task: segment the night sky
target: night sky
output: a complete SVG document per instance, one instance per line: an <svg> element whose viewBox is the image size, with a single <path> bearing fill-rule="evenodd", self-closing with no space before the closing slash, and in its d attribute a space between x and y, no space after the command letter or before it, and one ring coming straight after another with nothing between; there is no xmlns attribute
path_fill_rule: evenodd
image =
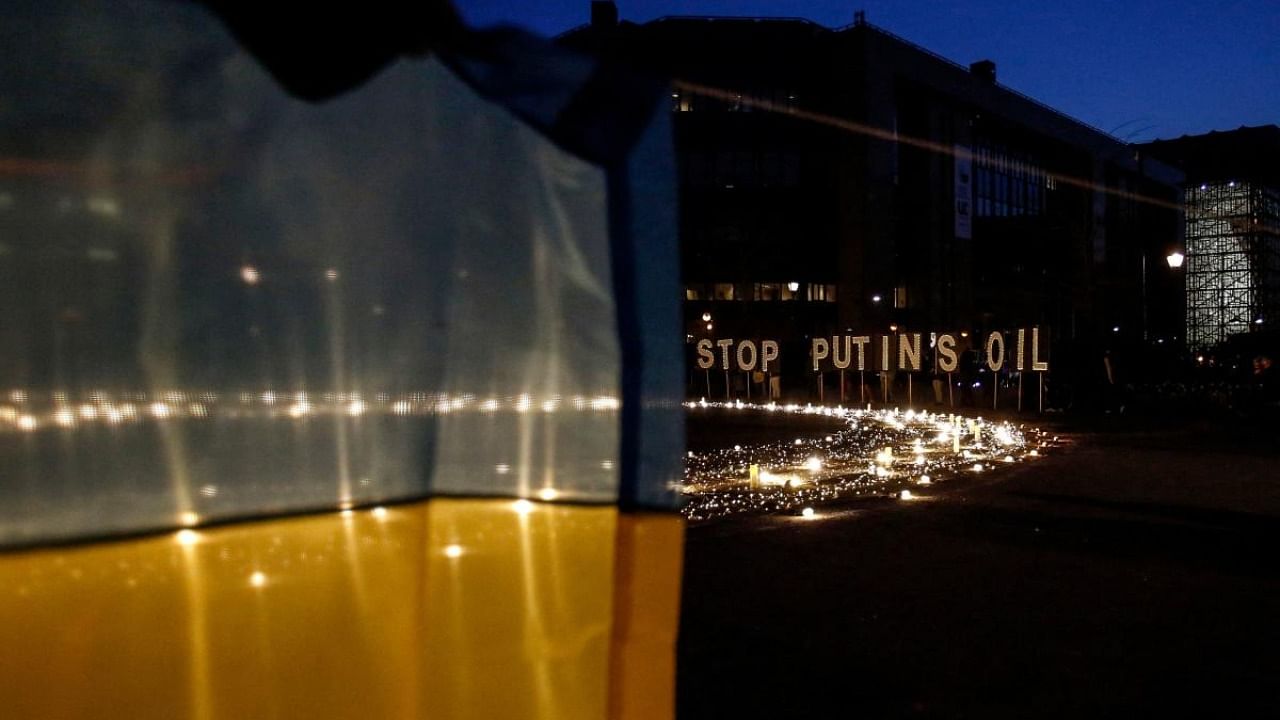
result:
<svg viewBox="0 0 1280 720"><path fill-rule="evenodd" d="M997 62L999 82L1124 139L1136 142L1260 124L1280 124L1280 0L1095 0L1076 2L1016 2L1000 0L916 2L825 0L785 3L756 0L618 0L620 18L640 22L667 15L799 16L829 27L848 25L856 9L865 9L868 21L964 65L984 57ZM457 5L473 24L515 23L544 35L553 35L589 20L589 0L458 0Z"/></svg>

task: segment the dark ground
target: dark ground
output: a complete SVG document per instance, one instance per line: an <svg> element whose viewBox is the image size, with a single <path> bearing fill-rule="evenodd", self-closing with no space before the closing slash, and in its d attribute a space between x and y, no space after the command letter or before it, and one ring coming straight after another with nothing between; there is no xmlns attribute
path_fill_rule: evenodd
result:
<svg viewBox="0 0 1280 720"><path fill-rule="evenodd" d="M679 718L790 718L923 717L929 718L1280 717L1280 451L1274 430L1243 424L1216 426L1146 419L1059 425L1069 443L1046 457L964 485L937 485L923 501L858 504L822 511L823 518L740 517L689 528L677 691Z"/></svg>

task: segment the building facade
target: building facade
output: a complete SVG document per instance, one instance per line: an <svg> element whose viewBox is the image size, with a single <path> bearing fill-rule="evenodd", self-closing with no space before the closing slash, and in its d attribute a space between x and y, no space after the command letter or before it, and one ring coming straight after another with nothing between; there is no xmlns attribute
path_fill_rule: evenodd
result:
<svg viewBox="0 0 1280 720"><path fill-rule="evenodd" d="M1187 344L1193 350L1205 350L1243 335L1274 335L1280 303L1280 126L1270 125L1156 141L1143 146L1143 151L1186 172L1185 204L1185 316Z"/></svg>
<svg viewBox="0 0 1280 720"><path fill-rule="evenodd" d="M1144 269L1178 237L1180 172L1135 153L1133 147L999 84L991 61L961 66L857 18L849 27L830 29L799 19L674 17L638 24L619 20L612 2L595 2L591 24L565 33L560 41L674 78L671 102L680 172L680 222L687 339L773 337L784 344L783 358L805 358L808 338L846 331L956 330L970 332L1022 326L1044 327L1063 371L1116 343L1140 343L1149 336ZM790 380L811 369L794 360L782 370Z"/></svg>

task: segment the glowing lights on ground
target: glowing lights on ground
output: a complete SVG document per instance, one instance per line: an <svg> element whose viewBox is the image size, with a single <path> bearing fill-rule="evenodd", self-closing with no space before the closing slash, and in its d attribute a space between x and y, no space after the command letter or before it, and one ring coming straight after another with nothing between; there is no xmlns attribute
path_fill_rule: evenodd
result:
<svg viewBox="0 0 1280 720"><path fill-rule="evenodd" d="M911 500L916 499L916 496L909 490L904 489L900 491L899 496L900 500Z"/></svg>
<svg viewBox="0 0 1280 720"><path fill-rule="evenodd" d="M190 511L179 513L179 523L184 526L189 527L199 524L200 519L198 514Z"/></svg>
<svg viewBox="0 0 1280 720"><path fill-rule="evenodd" d="M804 518L809 519L815 518L816 514L815 510L811 507L804 507L800 515Z"/></svg>
<svg viewBox="0 0 1280 720"><path fill-rule="evenodd" d="M847 498L891 496L902 500L904 489L913 500L912 489L941 483L1007 457L1029 457L1028 447L1048 440L1041 431L1002 422L917 411L878 410L775 403L756 405L740 402L709 402L705 399L685 404L691 410L780 413L826 416L844 423L844 430L810 439L796 438L760 445L739 445L687 454L684 482L677 489L687 499L682 511L692 521L742 513L802 512L803 508ZM810 470L815 459L821 471Z"/></svg>
<svg viewBox="0 0 1280 720"><path fill-rule="evenodd" d="M363 415L366 410L366 404L361 400L357 399L351 401L347 406L346 411L349 416L356 417Z"/></svg>
<svg viewBox="0 0 1280 720"><path fill-rule="evenodd" d="M799 480L793 475L776 473L761 469L758 473L759 484L769 486L793 487L799 484Z"/></svg>
<svg viewBox="0 0 1280 720"><path fill-rule="evenodd" d="M388 511L386 507L379 506L372 509L371 514L374 518L381 521L386 519L388 516Z"/></svg>
<svg viewBox="0 0 1280 720"><path fill-rule="evenodd" d="M804 462L804 468L812 473L817 473L821 471L823 466L820 458L816 456L811 456Z"/></svg>
<svg viewBox="0 0 1280 720"><path fill-rule="evenodd" d="M1006 426L999 426L995 431L995 439L998 444L1005 446L1015 445L1019 443L1013 436L1011 430Z"/></svg>
<svg viewBox="0 0 1280 720"><path fill-rule="evenodd" d="M534 504L530 501L526 499L521 499L514 501L513 508L516 513L522 515L527 515L533 512L534 508Z"/></svg>
<svg viewBox="0 0 1280 720"><path fill-rule="evenodd" d="M541 500L550 502L558 498L560 494L556 489L549 487L544 487L538 491L537 495Z"/></svg>
<svg viewBox="0 0 1280 720"><path fill-rule="evenodd" d="M249 577L249 583L252 588L262 588L266 586L267 582L267 577L262 571L254 571Z"/></svg>
<svg viewBox="0 0 1280 720"><path fill-rule="evenodd" d="M193 530L187 529L176 532L175 539L178 544L184 546L192 546L199 542L199 534Z"/></svg>
<svg viewBox="0 0 1280 720"><path fill-rule="evenodd" d="M449 544L442 549L445 556L451 559L456 559L462 557L464 550L462 546L457 544Z"/></svg>
<svg viewBox="0 0 1280 720"><path fill-rule="evenodd" d="M256 285L260 282L261 278L259 270L254 266L246 264L240 268L240 279L246 284L251 286Z"/></svg>

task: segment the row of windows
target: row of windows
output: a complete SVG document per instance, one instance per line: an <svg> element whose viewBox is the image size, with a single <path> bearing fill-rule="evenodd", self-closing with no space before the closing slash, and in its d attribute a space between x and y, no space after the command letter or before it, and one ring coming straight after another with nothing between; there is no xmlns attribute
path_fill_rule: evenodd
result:
<svg viewBox="0 0 1280 720"><path fill-rule="evenodd" d="M762 87L740 92L729 98L713 97L685 91L672 91L672 112L713 111L746 112L783 109L789 111L796 107L797 95L794 90L776 87Z"/></svg>
<svg viewBox="0 0 1280 720"><path fill-rule="evenodd" d="M976 216L981 217L1035 216L1044 213L1047 197L1047 192L1056 188L1056 179L1040 167L1031 154L1009 149L1000 145L980 144L974 148L975 160L974 184Z"/></svg>
<svg viewBox="0 0 1280 720"><path fill-rule="evenodd" d="M767 302L772 301L785 301L836 302L836 284L824 284L791 282L787 283L720 283L687 285L685 289L685 299L690 301L707 300L723 301L748 300Z"/></svg>
<svg viewBox="0 0 1280 720"><path fill-rule="evenodd" d="M747 188L762 187L794 187L800 183L800 157L797 153L783 151L723 150L716 152L690 152L682 157L681 170L682 179L687 187Z"/></svg>

